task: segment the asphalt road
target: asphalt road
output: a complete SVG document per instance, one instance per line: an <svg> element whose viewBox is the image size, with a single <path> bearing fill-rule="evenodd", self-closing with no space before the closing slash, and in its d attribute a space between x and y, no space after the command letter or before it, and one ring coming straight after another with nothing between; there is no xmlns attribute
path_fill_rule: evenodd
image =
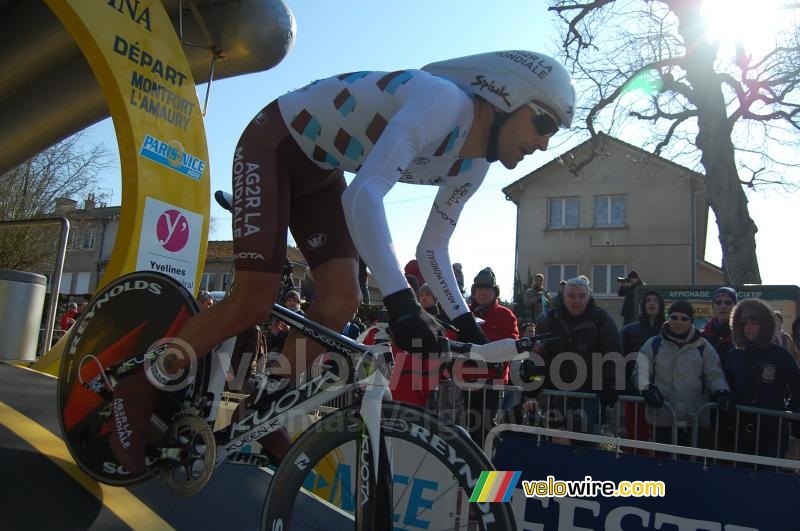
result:
<svg viewBox="0 0 800 531"><path fill-rule="evenodd" d="M271 477L269 473L255 466L224 464L216 469L209 484L198 494L185 498L174 496L164 489L156 479L125 488L101 485L84 474L73 461L61 438L56 408L56 378L0 362L0 499L0 529L5 531L38 529L61 530L169 529L188 530L260 530L261 511ZM330 516L306 503L308 509L304 511L312 528L330 531L335 527Z"/></svg>

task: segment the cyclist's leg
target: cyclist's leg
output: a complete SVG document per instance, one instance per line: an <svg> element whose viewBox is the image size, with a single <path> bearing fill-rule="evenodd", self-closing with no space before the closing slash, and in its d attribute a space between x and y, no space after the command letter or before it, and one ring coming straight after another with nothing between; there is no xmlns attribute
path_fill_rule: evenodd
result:
<svg viewBox="0 0 800 531"><path fill-rule="evenodd" d="M150 382L157 381L169 383L171 374L183 369L223 340L263 321L269 313L279 287L286 248L286 234L289 216L290 185L280 147L291 139L274 101L262 111L269 119L252 121L241 136L234 155L232 176L234 203L233 226L236 278L232 294L209 311L200 313L188 319L176 337L188 344L189 351L164 360L165 368L156 362L145 372L136 373L120 381L115 388L112 406L112 423L111 446L114 454L123 466L134 473L144 468L145 446L150 421L159 390Z"/></svg>
<svg viewBox="0 0 800 531"><path fill-rule="evenodd" d="M315 284L315 298L307 313L309 318L339 333L361 303L361 293L358 281L358 256L349 234L342 209L341 196L346 187L343 174L337 171L329 175L327 185L293 199L289 225L295 240L309 264ZM306 339L295 331L290 331L283 352L295 378L310 365L317 356L325 350L322 346ZM303 357L296 360L298 351L303 352Z"/></svg>
<svg viewBox="0 0 800 531"><path fill-rule="evenodd" d="M280 288L282 275L277 273L237 270L230 295L214 305L208 310L194 315L186 321L176 338L190 344L196 356L201 357L225 339L234 336L255 325L260 324L268 319L271 309L270 301L274 301ZM170 366L170 369L181 368L189 364L185 358L181 362Z"/></svg>
<svg viewBox="0 0 800 531"><path fill-rule="evenodd" d="M360 300L360 291L357 281L358 261L348 258L341 258L331 260L311 270L316 288L314 301L305 314L309 319L340 333L358 307ZM294 380L309 367L316 357L325 351L325 347L306 338L295 330L291 330L284 345L283 354L291 369Z"/></svg>

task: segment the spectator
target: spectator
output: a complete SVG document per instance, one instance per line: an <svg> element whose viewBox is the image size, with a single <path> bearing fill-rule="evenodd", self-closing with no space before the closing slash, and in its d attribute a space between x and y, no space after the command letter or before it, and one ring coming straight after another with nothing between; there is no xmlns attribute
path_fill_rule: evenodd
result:
<svg viewBox="0 0 800 531"><path fill-rule="evenodd" d="M520 337L534 337L536 334L536 325L532 322L527 321L519 324Z"/></svg>
<svg viewBox="0 0 800 531"><path fill-rule="evenodd" d="M727 363L727 356L732 347L731 334L729 323L731 311L737 302L737 294L735 289L723 286L715 290L712 295L712 300L714 317L706 323L701 333L706 340L714 347L720 359L721 366L724 368Z"/></svg>
<svg viewBox="0 0 800 531"><path fill-rule="evenodd" d="M527 313L534 323L537 322L546 315L550 308L551 304L551 292L544 287L544 277L542 273L537 273L534 278L532 286L525 291L523 297L523 302Z"/></svg>
<svg viewBox="0 0 800 531"><path fill-rule="evenodd" d="M484 320L481 329L489 341L511 338L519 339L517 318L511 310L500 304L499 297L500 292L495 275L490 267L486 267L477 274L471 287L471 293L473 304L471 308L474 316ZM466 428L474 440L481 444L500 406L500 392L486 389L482 392L473 392L468 394L470 404ZM480 373L474 369L470 369L470 376L480 380L501 384L508 384L508 364L480 364L487 367L486 373Z"/></svg>
<svg viewBox="0 0 800 531"><path fill-rule="evenodd" d="M284 306L288 309L300 314L304 314L304 313L301 307L301 302L300 293L295 290L289 290L286 294L284 301Z"/></svg>
<svg viewBox="0 0 800 531"><path fill-rule="evenodd" d="M673 419L678 423L678 445L691 446L691 417L696 416L698 408L709 401L709 397L717 401L723 411L732 407L730 390L716 352L713 347L693 325L694 309L688 301L673 302L669 309L669 320L663 324L660 334L646 341L639 351L633 374L633 381L644 397L647 405L646 418L648 423L655 428L655 442L671 443ZM675 413L675 418L662 406L669 401ZM709 421L707 416L700 421L707 427Z"/></svg>
<svg viewBox="0 0 800 531"><path fill-rule="evenodd" d="M645 285L641 280L637 271L631 270L625 278L620 277L617 279L620 284L618 291L618 295L624 298L621 313L623 320L623 326L636 321L636 317L634 303L635 290L638 285Z"/></svg>
<svg viewBox="0 0 800 531"><path fill-rule="evenodd" d="M553 308L537 326L537 334L550 333L554 339L544 344L542 355L546 364L539 377L544 379L544 389L557 389L599 393L600 405L613 406L617 399L617 386L615 375L615 364L607 362L598 367L594 363L593 354L621 353L621 348L618 330L612 317L595 303L589 282L582 278L573 278L566 282L563 304ZM585 433L592 433L598 419L599 405L597 399L559 398L550 400L546 413L552 426ZM531 366L531 362L525 361L523 365L523 372L536 373L537 369ZM524 397L534 398L539 390L526 390ZM559 383L553 380L554 367L558 367ZM592 383L599 379L598 389ZM572 354L577 354L579 360L573 359Z"/></svg>
<svg viewBox="0 0 800 531"><path fill-rule="evenodd" d="M269 353L279 353L283 351L284 346L287 336L288 336L289 326L285 323L276 318L272 318L270 321L268 331L266 335L267 337L267 348Z"/></svg>
<svg viewBox="0 0 800 531"><path fill-rule="evenodd" d="M394 357L394 370L390 384L394 400L410 403L422 407L432 406L434 401L433 393L439 381L439 370L440 366L437 355L427 357L417 354L412 355L392 345L392 350ZM423 284L418 291L417 296L420 304L425 311L443 322L450 323L449 318L440 308L431 289L427 284ZM446 336L450 339L456 339L455 333L447 329Z"/></svg>
<svg viewBox="0 0 800 531"><path fill-rule="evenodd" d="M343 329L342 334L351 339L356 340L362 331L361 327L358 326L358 318L357 313L354 313L350 320L346 323Z"/></svg>
<svg viewBox="0 0 800 531"><path fill-rule="evenodd" d="M734 348L729 353L726 373L735 397L737 404L760 408L784 411L787 407L785 400L787 388L792 397L788 409L800 411L800 370L789 352L781 346L772 344L775 327L775 320L771 311L765 302L759 299L747 299L738 304L733 311L731 320ZM759 422L755 415L742 413L739 417L738 451L771 457L783 457L788 447L788 426L774 417L762 416ZM756 448L756 435L758 435L758 448ZM761 430L756 434L758 426Z"/></svg>
<svg viewBox="0 0 800 531"><path fill-rule="evenodd" d="M416 259L412 259L404 266L404 273L414 293L418 293L419 287L425 283L424 279Z"/></svg>
<svg viewBox="0 0 800 531"><path fill-rule="evenodd" d="M561 280L559 286L559 291L556 295L552 297L551 309L554 309L563 304L563 299L564 291L566 287L566 280Z"/></svg>
<svg viewBox="0 0 800 531"><path fill-rule="evenodd" d="M501 409L504 414L498 421L498 423L505 422L520 423L522 413L519 409L520 399L520 392L515 390L507 389L504 392L503 400ZM530 338L536 336L536 326L533 322L525 321L519 325L520 337L526 337ZM516 359L509 362L509 383L514 384L520 383L511 379L511 376L520 374L522 359ZM530 411L536 408L530 408L526 411ZM516 412L512 411L517 408Z"/></svg>
<svg viewBox="0 0 800 531"><path fill-rule="evenodd" d="M461 263L453 263L452 267L459 289L463 296L465 287L465 282Z"/></svg>
<svg viewBox="0 0 800 531"><path fill-rule="evenodd" d="M367 281L368 281L368 268L366 264L363 259L359 258L359 265L358 280L362 296L362 304L369 305L371 304L371 298Z"/></svg>
<svg viewBox="0 0 800 531"><path fill-rule="evenodd" d="M78 313L78 306L76 302L71 302L67 304L67 309L62 317L59 325L61 330L65 332L68 331L72 324L74 324L76 317Z"/></svg>
<svg viewBox="0 0 800 531"><path fill-rule="evenodd" d="M200 311L204 311L209 309L215 303L214 299L208 291L204 290L199 290L197 295L196 300L200 308Z"/></svg>
<svg viewBox="0 0 800 531"><path fill-rule="evenodd" d="M419 288L417 296L420 304L425 311L435 317L442 322L449 323L450 321L446 314L441 309L435 297L431 288L426 284L424 284Z"/></svg>
<svg viewBox="0 0 800 531"><path fill-rule="evenodd" d="M307 303L312 304L314 300L315 296L315 283L311 271L310 267L306 266L304 277L302 281L300 293L301 295L301 299L306 301Z"/></svg>
<svg viewBox="0 0 800 531"><path fill-rule="evenodd" d="M77 314L75 320L77 321L80 316L85 309L88 305L91 299L91 294L84 294L82 297L82 302L78 303Z"/></svg>
<svg viewBox="0 0 800 531"><path fill-rule="evenodd" d="M792 324L792 336L796 347L800 352L800 316L795 318Z"/></svg>
<svg viewBox="0 0 800 531"><path fill-rule="evenodd" d="M800 363L800 351L795 344L794 340L791 335L784 330L783 327L784 322L782 313L776 309L773 313L776 320L776 327L775 336L773 340L774 343L784 348L791 353L796 362Z"/></svg>
<svg viewBox="0 0 800 531"><path fill-rule="evenodd" d="M638 322L628 324L623 327L620 334L623 354L627 356L632 353L638 353L647 340L660 334L665 321L665 307L664 300L658 292L650 290L645 293L640 303L640 312ZM650 429L645 421L644 408L628 401L625 405L624 413L625 417L626 437L637 440L648 440L650 436ZM625 394L638 394L638 390L634 384L632 376L636 358L626 362L625 371L626 381Z"/></svg>

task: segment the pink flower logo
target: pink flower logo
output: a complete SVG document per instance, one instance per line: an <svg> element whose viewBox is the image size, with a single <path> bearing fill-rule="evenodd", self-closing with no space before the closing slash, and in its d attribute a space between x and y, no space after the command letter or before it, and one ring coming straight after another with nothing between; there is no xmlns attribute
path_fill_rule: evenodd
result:
<svg viewBox="0 0 800 531"><path fill-rule="evenodd" d="M182 249L188 241L189 235L189 226L188 221L182 213L174 209L169 209L161 214L157 222L157 237L159 242L165 250L172 252L176 252Z"/></svg>

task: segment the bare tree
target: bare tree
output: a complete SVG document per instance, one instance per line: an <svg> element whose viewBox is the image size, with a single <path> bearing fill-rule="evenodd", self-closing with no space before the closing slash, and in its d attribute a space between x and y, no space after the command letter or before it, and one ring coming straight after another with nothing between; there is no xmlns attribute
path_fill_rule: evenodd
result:
<svg viewBox="0 0 800 531"><path fill-rule="evenodd" d="M708 201L717 219L726 282L738 284L761 282L755 243L756 226L749 214L744 188L778 183L791 192L798 185L786 176L796 170L796 146L800 140L800 43L797 29L774 34L775 45L757 57L740 42L730 46L709 38L700 0L551 0L550 10L556 12L562 25L562 51L575 77L583 106L576 110L593 137L598 126L615 136L634 135L638 145L704 173ZM591 159L573 162L570 169L577 174ZM798 6L786 4L787 11Z"/></svg>
<svg viewBox="0 0 800 531"><path fill-rule="evenodd" d="M57 198L83 197L96 186L99 172L109 164L106 153L102 144L85 150L80 133L68 138L52 146L31 159L0 176L0 220L14 220L38 218L53 216ZM31 227L33 228L6 228L0 231L0 267L14 269L24 269L43 264L52 256L57 240L52 229Z"/></svg>

